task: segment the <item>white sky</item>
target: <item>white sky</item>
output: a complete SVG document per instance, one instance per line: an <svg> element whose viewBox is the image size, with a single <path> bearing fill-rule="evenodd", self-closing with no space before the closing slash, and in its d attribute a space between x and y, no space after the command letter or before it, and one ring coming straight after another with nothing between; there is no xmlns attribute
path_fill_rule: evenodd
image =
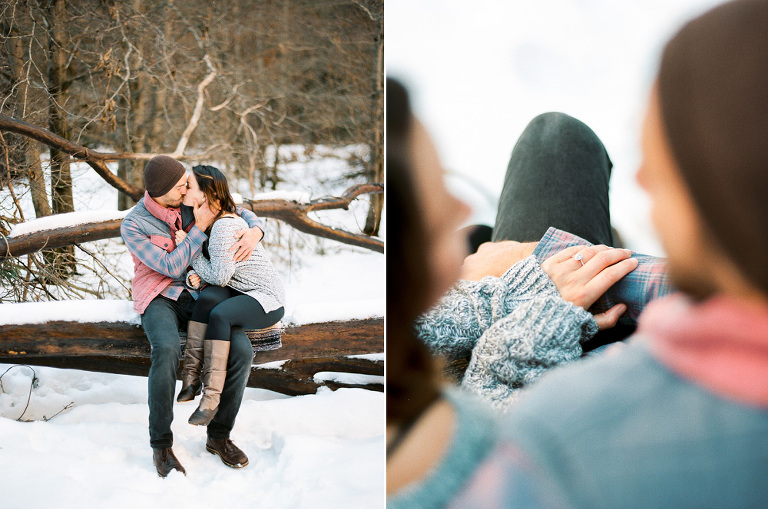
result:
<svg viewBox="0 0 768 509"><path fill-rule="evenodd" d="M653 254L662 254L647 221L647 204L633 181L639 158L639 130L645 103L663 44L685 20L720 2L713 0L474 0L387 0L385 4L385 57L388 76L400 79L409 87L417 114L432 132L446 168L465 177L452 180L452 187L476 208L474 220L492 224L496 208L485 195L498 195L513 144L529 120L544 111L563 111L589 124L603 140L614 163L612 192L612 220L634 249Z"/></svg>

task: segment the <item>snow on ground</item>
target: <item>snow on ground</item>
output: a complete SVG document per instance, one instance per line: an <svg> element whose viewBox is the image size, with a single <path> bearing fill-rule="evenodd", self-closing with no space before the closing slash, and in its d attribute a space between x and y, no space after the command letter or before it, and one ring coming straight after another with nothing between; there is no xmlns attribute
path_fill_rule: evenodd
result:
<svg viewBox="0 0 768 509"><path fill-rule="evenodd" d="M34 367L39 383L23 418L36 422L16 422L26 405L32 374L31 368L16 367L2 377L3 391L0 396L0 507L59 508L107 507L114 509L142 507L185 508L217 507L322 508L375 508L384 506L384 394L360 389L320 390L317 395L288 397L260 389L247 389L232 438L249 456L250 464L241 470L231 469L205 450L205 429L186 424L186 419L196 407L194 403L175 404L174 451L188 472L186 477L175 472L163 480L156 475L148 442L146 378ZM0 375L11 366L0 364ZM51 418L68 404L72 407Z"/></svg>
<svg viewBox="0 0 768 509"><path fill-rule="evenodd" d="M247 389L232 438L249 456L250 464L242 470L230 469L204 449L204 430L185 423L195 407L192 403L175 404L174 450L187 471L187 477L173 474L164 480L157 477L152 462L147 429L148 412L146 378L39 367L15 367L0 378L0 507L109 507L114 509L140 507L172 507L369 508L384 507L384 394L360 389L320 390L316 395L289 397L261 389ZM361 250L354 250L331 256L310 255L288 281L288 320L295 323L383 315L384 303L383 256ZM0 323L82 318L89 321L105 315L131 322L135 317L128 301L91 300L87 301L0 305ZM317 374L318 380L336 380L354 383L383 383L381 378L323 372ZM40 385L32 391L24 418L37 422L17 422L27 403L33 368ZM0 365L1 376L12 365ZM366 358L382 359L381 353Z"/></svg>
<svg viewBox="0 0 768 509"><path fill-rule="evenodd" d="M185 423L196 404L175 404L174 451L187 470L187 477L174 473L164 480L156 475L149 446L146 378L39 367L0 366L0 505L6 507L109 507L113 509L144 507L174 507L365 508L384 507L385 464L384 457L384 394L361 389L320 390L316 395L290 397L260 389L247 389L232 438L248 455L251 463L242 470L231 469L205 450L205 430ZM384 316L384 257L380 254L300 234L274 220L268 220L265 244L287 287L286 322L292 324ZM347 186L340 177L348 168L349 150L322 148L309 155L298 147L281 147L286 179L275 191L258 197L308 200L328 195L340 195ZM31 323L49 320L101 321L105 319L139 323L124 287L108 278L107 299L84 295L85 300L38 303L0 304L0 335L2 324ZM72 164L77 212L66 217L32 221L18 227L14 234L125 214L115 211L116 195L86 164ZM89 250L103 253L111 271L130 280L133 262L119 238L83 244ZM328 211L314 217L324 223L358 232L365 217L366 199L355 201L348 211ZM93 271L81 268L80 285L100 285L97 265ZM35 217L24 186L16 187L26 219ZM14 209L8 192L0 192L0 207L9 214ZM318 380L349 380L349 374L318 373ZM250 198L248 185L234 181L233 188ZM381 383L381 377L368 377L354 382ZM278 237L291 243L288 247L273 244ZM30 392L33 370L36 374L36 387ZM359 156L365 150L355 146L351 150Z"/></svg>

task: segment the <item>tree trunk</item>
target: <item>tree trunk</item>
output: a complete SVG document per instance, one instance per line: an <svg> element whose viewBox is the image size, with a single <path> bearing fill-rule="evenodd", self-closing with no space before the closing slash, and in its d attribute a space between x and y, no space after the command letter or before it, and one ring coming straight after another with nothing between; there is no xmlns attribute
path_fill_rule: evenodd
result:
<svg viewBox="0 0 768 509"><path fill-rule="evenodd" d="M69 139L65 114L62 106L65 100L65 93L63 89L66 68L65 39L66 0L53 0L49 7L49 18L50 28L48 42L49 58L48 81L48 90L50 99L49 116L49 130L65 139ZM74 211L69 155L52 147L50 152L52 199L52 213L61 213Z"/></svg>
<svg viewBox="0 0 768 509"><path fill-rule="evenodd" d="M27 139L24 143L25 160L28 176L30 190L36 217L50 216L51 211L45 186L45 181L41 163L39 146L35 140ZM17 107L20 111L21 118L26 121L34 120L27 117L33 110L31 103L31 91L29 85L29 80L24 71L24 51L23 42L20 35L16 29L12 28L7 44L10 57L10 62L14 80L18 83L17 92Z"/></svg>
<svg viewBox="0 0 768 509"><path fill-rule="evenodd" d="M154 121L150 119L150 112L153 93L161 93L164 89L148 92L150 79L145 70L140 68L141 60L139 52L133 51L129 60L132 79L128 84L128 92L129 101L127 117L124 123L125 136L122 144L127 152L142 153L153 152L148 142L153 134L160 134L159 130L155 131ZM118 177L131 184L139 187L143 187L143 162L131 160L120 160L118 166ZM118 193L118 210L127 210L136 204L137 200L123 193ZM144 13L143 0L133 0L132 9L137 13ZM123 41L126 43L125 52L129 50L128 41ZM143 49L143 44L139 46Z"/></svg>
<svg viewBox="0 0 768 509"><path fill-rule="evenodd" d="M361 234L356 234L323 225L310 218L309 213L321 210L342 209L347 210L351 202L361 194L374 193L382 193L383 185L359 184L350 188L340 197L323 197L308 203L300 203L279 199L247 201L241 205L262 217L272 217L287 223L299 231L376 251L380 253L384 252L383 242ZM110 220L102 222L83 224L75 226L63 227L7 238L0 236L0 260L9 256L19 256L40 250L45 247L58 247L119 236L119 232L121 220Z"/></svg>
<svg viewBox="0 0 768 509"><path fill-rule="evenodd" d="M133 161L122 159L118 161L117 177L125 181L129 181L130 179L131 165ZM132 207L135 202L131 198L131 197L123 193L118 193L118 201L117 206L118 210L126 210Z"/></svg>
<svg viewBox="0 0 768 509"><path fill-rule="evenodd" d="M373 88L374 92L372 100L371 112L372 134L370 149L370 167L371 183L383 183L383 143L384 139L382 131L383 127L383 58L384 46L382 21L377 20L377 40L373 80L374 82ZM370 195L370 205L363 232L369 235L378 236L384 200L384 196L380 194Z"/></svg>
<svg viewBox="0 0 768 509"><path fill-rule="evenodd" d="M66 0L53 0L48 8L49 31L48 38L49 65L48 72L49 116L49 128L51 132L65 139L69 139L67 127L66 114L62 107L65 102L64 82L66 69L65 40ZM69 154L51 147L50 152L51 186L51 209L54 214L73 212L74 207L69 159ZM63 277L75 272L76 266L73 247L67 247L50 254L49 259L52 263L51 269Z"/></svg>
<svg viewBox="0 0 768 509"><path fill-rule="evenodd" d="M314 379L315 373L331 371L382 376L384 372L384 361L361 357L367 354L381 354L384 350L384 322L382 318L317 323L286 327L281 337L281 348L255 352L254 363L248 382L248 387L261 387L291 395L315 393L320 386L325 385L333 389L340 387L359 387L382 391L382 384L348 385ZM125 323L100 322L96 323L60 322L0 326L0 362L52 366L64 368L147 376L150 362L150 349L144 333L140 327ZM258 351L259 338L246 331L254 346ZM258 365L283 361L279 366L259 367Z"/></svg>

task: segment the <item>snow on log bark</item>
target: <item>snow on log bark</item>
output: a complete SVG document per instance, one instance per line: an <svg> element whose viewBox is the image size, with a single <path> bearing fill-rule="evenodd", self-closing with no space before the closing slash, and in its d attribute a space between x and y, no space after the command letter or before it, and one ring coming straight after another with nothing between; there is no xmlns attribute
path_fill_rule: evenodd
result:
<svg viewBox="0 0 768 509"><path fill-rule="evenodd" d="M352 201L362 194L377 193L383 192L383 184L360 184L350 188L340 197L325 197L305 203L281 199L270 199L245 202L243 207L251 210L259 216L279 219L302 232L383 253L384 245L381 240L367 236L329 227L315 221L308 217L309 212L334 209L347 209ZM20 256L46 248L54 248L120 236L121 219L51 229L10 237L0 237L0 259Z"/></svg>
<svg viewBox="0 0 768 509"><path fill-rule="evenodd" d="M320 383L313 378L315 373L326 371L344 372L383 376L384 372L384 361L349 357L356 355L384 352L383 317L339 322L329 322L287 327L282 336L282 349L256 352L248 386L263 388L291 395L314 393L318 387L325 385L334 389L340 387L361 387L374 390L383 390L382 384L351 385L329 381ZM148 375L150 360L150 348L142 328L132 324L107 322L87 323L54 321L38 324L0 325L0 362L5 363L40 365L82 370L144 376ZM277 367L258 367L274 361L285 361ZM182 345L186 339L182 333Z"/></svg>

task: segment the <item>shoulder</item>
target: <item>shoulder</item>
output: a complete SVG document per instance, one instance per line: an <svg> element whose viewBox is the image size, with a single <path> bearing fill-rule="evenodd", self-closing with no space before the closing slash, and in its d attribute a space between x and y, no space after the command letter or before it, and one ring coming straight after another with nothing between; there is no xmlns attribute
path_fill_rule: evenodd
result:
<svg viewBox="0 0 768 509"><path fill-rule="evenodd" d="M400 491L388 499L387 507L409 507L424 506L424 500L430 501L426 505L442 507L455 497L458 489L465 485L496 444L497 434L495 415L485 403L472 395L456 389L449 389L444 392L444 401L433 405L421 418L416 426L433 430L437 420L452 428L446 441L440 443L446 448L440 452L439 458L422 477L404 484ZM398 453L406 455L409 459L425 451L406 439ZM397 461L397 453L390 459Z"/></svg>
<svg viewBox="0 0 768 509"><path fill-rule="evenodd" d="M141 198L132 209L128 211L123 220L134 219L148 212L144 204L144 198Z"/></svg>
<svg viewBox="0 0 768 509"><path fill-rule="evenodd" d="M142 198L124 217L121 224L121 229L127 226L138 227L144 222L146 221L148 215L150 215L144 204L144 199Z"/></svg>
<svg viewBox="0 0 768 509"><path fill-rule="evenodd" d="M768 427L768 416L763 409L748 407L718 396L674 373L652 356L647 346L636 339L624 351L614 355L606 355L552 371L526 392L503 421L504 434L542 469L550 474L580 507L620 507L630 496L638 507L720 506L724 504L704 502L721 499L725 489L732 495L748 497L755 484L748 476L766 462L764 453L741 454L751 441L763 443ZM681 489L680 480L684 478L689 489ZM733 502L734 507L749 506L749 503ZM728 476L719 476L723 472L736 472Z"/></svg>
<svg viewBox="0 0 768 509"><path fill-rule="evenodd" d="M247 227L247 223L243 219L238 216L223 216L216 220L211 230L212 232L216 230L223 231L238 230L243 228L244 226Z"/></svg>
<svg viewBox="0 0 768 509"><path fill-rule="evenodd" d="M236 216L224 216L215 221L211 229L210 236L210 242L220 242L220 239L230 239L234 242L233 234L247 227L247 222Z"/></svg>

